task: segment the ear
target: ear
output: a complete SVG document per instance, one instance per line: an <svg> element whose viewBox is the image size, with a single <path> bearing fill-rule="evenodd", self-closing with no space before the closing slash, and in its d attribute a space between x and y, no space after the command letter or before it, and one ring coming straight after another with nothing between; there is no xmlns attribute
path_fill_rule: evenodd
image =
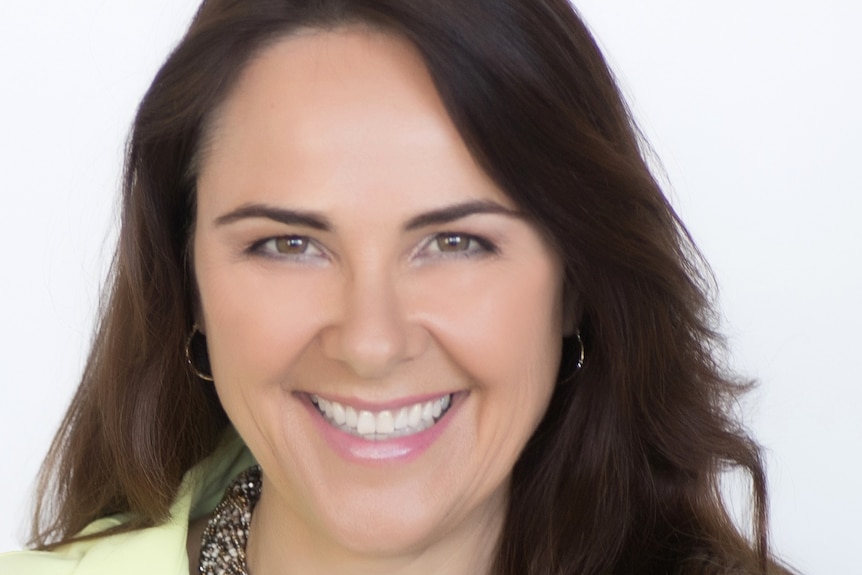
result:
<svg viewBox="0 0 862 575"><path fill-rule="evenodd" d="M197 305L193 316L194 318L194 325L198 326L198 330L202 335L206 336L206 327L205 323L203 319L203 315L198 311L198 307Z"/></svg>
<svg viewBox="0 0 862 575"><path fill-rule="evenodd" d="M562 312L563 316L563 337L569 337L573 336L578 332L583 311L581 298L569 284L564 285L563 302L563 308Z"/></svg>
<svg viewBox="0 0 862 575"><path fill-rule="evenodd" d="M198 331L206 337L206 325L202 308L200 295L195 284L191 297L192 317L193 325L197 326Z"/></svg>
<svg viewBox="0 0 862 575"><path fill-rule="evenodd" d="M188 297L190 302L193 325L197 326L199 332L205 336L206 334L206 327L203 314L201 301L200 292L195 271L193 245L195 229L195 225L193 221L188 237L183 255L185 271L190 285Z"/></svg>

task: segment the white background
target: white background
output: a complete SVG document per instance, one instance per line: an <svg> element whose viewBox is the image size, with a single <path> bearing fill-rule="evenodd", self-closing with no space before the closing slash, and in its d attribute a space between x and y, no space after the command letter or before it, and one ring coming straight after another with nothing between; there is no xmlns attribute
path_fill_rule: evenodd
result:
<svg viewBox="0 0 862 575"><path fill-rule="evenodd" d="M862 573L856 550L862 542L862 463L862 378L859 366L862 317L862 71L862 4L845 0L726 0L722 3L681 0L583 0L578 3L617 72L644 131L661 158L670 182L667 192L717 273L725 325L738 369L762 383L746 404L746 420L767 450L772 499L772 525L775 548L804 573L815 574ZM136 106L156 70L193 15L195 0L42 0L3 0L0 6L0 324L0 551L20 547L33 477L80 375L114 238L122 149Z"/></svg>

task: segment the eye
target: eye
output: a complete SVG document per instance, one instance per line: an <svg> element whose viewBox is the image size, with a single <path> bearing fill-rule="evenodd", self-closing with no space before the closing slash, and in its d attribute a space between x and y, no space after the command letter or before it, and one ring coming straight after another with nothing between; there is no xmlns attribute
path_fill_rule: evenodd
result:
<svg viewBox="0 0 862 575"><path fill-rule="evenodd" d="M325 254L311 239L305 236L293 235L264 239L254 244L250 250L254 253L258 253L269 257L299 259L311 259L324 258Z"/></svg>
<svg viewBox="0 0 862 575"><path fill-rule="evenodd" d="M310 245L308 238L297 236L288 236L271 239L268 243L272 242L272 249L279 254L294 255L298 255L306 253Z"/></svg>
<svg viewBox="0 0 862 575"><path fill-rule="evenodd" d="M468 235L451 233L438 235L434 241L438 250L442 252L454 253L471 251L470 250L476 240Z"/></svg>
<svg viewBox="0 0 862 575"><path fill-rule="evenodd" d="M490 241L473 235L457 232L446 232L437 234L427 239L419 253L428 257L477 257L490 254L497 253L497 249Z"/></svg>

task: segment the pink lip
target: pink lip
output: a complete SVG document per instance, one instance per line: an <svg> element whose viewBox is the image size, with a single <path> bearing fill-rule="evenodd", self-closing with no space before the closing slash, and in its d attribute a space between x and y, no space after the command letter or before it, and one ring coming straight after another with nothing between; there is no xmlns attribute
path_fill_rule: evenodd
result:
<svg viewBox="0 0 862 575"><path fill-rule="evenodd" d="M338 454L347 461L363 464L400 463L412 461L422 455L442 434L456 415L468 393L456 393L453 397L453 402L446 414L432 427L413 435L379 441L371 441L344 432L331 426L323 417L307 396L303 397L302 401L327 444ZM420 403L422 399L415 400L411 398L410 403ZM372 409L387 409L376 404ZM398 406L411 404L398 401ZM347 403L356 407L362 407L353 403ZM429 400L439 396L430 395Z"/></svg>

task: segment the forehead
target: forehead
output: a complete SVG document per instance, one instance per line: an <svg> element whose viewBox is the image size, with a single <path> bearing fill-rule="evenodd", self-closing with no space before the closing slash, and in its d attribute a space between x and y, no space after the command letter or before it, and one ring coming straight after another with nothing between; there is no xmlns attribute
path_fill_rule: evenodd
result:
<svg viewBox="0 0 862 575"><path fill-rule="evenodd" d="M312 143L326 135L320 128L328 126L355 126L363 120L366 125L381 128L383 119L411 117L415 128L421 116L433 121L446 114L421 58L411 44L397 36L354 26L334 29L302 29L268 47L247 65L216 118L216 131L225 129L242 119L244 124L263 115L268 123L289 119L292 132ZM267 112L253 116L250 111Z"/></svg>
<svg viewBox="0 0 862 575"><path fill-rule="evenodd" d="M276 42L251 61L216 116L200 170L199 189L254 186L259 194L274 195L288 186L295 194L305 191L316 193L307 200L325 204L328 196L321 191L349 188L358 193L365 186L397 190L433 187L438 195L470 188L477 195L510 204L474 160L449 116L420 55L410 43L400 37L358 27L349 27L332 30L304 30Z"/></svg>

